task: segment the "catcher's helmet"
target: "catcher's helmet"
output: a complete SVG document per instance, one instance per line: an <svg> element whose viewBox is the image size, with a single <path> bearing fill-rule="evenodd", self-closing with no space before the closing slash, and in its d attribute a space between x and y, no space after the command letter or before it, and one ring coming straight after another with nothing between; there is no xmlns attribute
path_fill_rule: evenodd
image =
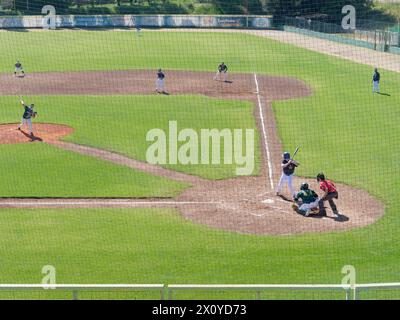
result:
<svg viewBox="0 0 400 320"><path fill-rule="evenodd" d="M288 152L284 152L283 154L283 158L287 160L290 159L290 153Z"/></svg>
<svg viewBox="0 0 400 320"><path fill-rule="evenodd" d="M325 180L325 175L323 173L319 173L317 176L317 180L319 181L320 180Z"/></svg>
<svg viewBox="0 0 400 320"><path fill-rule="evenodd" d="M309 188L309 187L308 183L304 182L306 183L302 183L300 189L303 190L308 190Z"/></svg>

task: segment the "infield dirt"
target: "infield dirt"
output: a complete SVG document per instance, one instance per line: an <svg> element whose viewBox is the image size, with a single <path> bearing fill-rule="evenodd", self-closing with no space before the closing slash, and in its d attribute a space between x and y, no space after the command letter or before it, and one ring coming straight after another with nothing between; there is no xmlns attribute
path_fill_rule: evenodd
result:
<svg viewBox="0 0 400 320"><path fill-rule="evenodd" d="M213 81L213 74L205 72L192 72L166 71L166 89L170 95L198 94L225 99L249 100L254 104L254 115L260 133L265 128L266 138L261 134L262 163L259 176L241 177L225 180L208 180L145 163L113 152L61 141L62 137L72 133L74 129L63 125L34 123L35 140L25 132L16 131L16 124L0 125L0 143L48 143L61 148L95 157L121 165L179 181L188 183L192 186L174 199L102 199L0 199L0 207L46 208L109 207L127 208L148 207L175 207L187 219L216 228L235 232L268 235L282 235L345 230L368 225L374 222L384 214L384 205L364 191L355 189L345 185L338 185L340 196L337 206L342 214L338 217L317 218L313 217L305 218L295 213L291 207L292 203L283 197L277 197L271 187L271 180L276 183L280 175L279 163L282 150L276 127L271 101L299 98L313 94L303 82L293 78L273 77L250 74L229 74L229 82ZM0 74L0 95L97 95L154 94L155 84L154 71L142 70L98 72L40 73L29 74L24 78L15 78L7 74ZM306 180L312 188L317 189L316 180L295 177L295 186Z"/></svg>

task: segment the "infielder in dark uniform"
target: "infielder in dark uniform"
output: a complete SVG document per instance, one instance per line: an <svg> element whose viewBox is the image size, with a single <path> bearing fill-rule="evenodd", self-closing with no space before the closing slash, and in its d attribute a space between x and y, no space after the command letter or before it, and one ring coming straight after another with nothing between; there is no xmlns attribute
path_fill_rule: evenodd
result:
<svg viewBox="0 0 400 320"><path fill-rule="evenodd" d="M320 189L325 192L324 193L322 197L321 197L318 203L319 207L319 215L323 216L327 216L326 211L324 205L324 201L328 201L333 212L336 216L340 214L339 213L333 199L338 199L338 192L334 183L329 180L325 180L325 176L322 172L317 175L317 181L318 181L320 185Z"/></svg>
<svg viewBox="0 0 400 320"><path fill-rule="evenodd" d="M223 74L224 80L226 83L227 79L227 75L228 69L227 65L223 62L218 66L218 70L215 76L214 75L214 80L219 80L221 74Z"/></svg>
<svg viewBox="0 0 400 320"><path fill-rule="evenodd" d="M38 113L33 110L34 106L34 104L29 105L29 106L25 104L23 100L20 101L21 104L24 108L24 112L21 123L18 127L18 128L16 129L21 130L21 127L26 123L28 126L30 131L30 135L33 136L34 136L33 132L32 121L31 119L36 117L37 114Z"/></svg>
<svg viewBox="0 0 400 320"><path fill-rule="evenodd" d="M160 68L157 73L156 88L156 92L159 93L166 93L164 89L164 83L165 75Z"/></svg>
<svg viewBox="0 0 400 320"><path fill-rule="evenodd" d="M20 73L23 75L21 76L25 76L25 72L24 71L21 63L19 62L21 61L17 61L15 64L15 67L14 76L18 76L16 75Z"/></svg>

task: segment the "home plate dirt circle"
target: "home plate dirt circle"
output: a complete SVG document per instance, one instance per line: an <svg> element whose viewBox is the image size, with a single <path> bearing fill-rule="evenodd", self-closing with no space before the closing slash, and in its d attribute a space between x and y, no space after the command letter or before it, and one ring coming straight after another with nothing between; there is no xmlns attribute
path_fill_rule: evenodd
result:
<svg viewBox="0 0 400 320"><path fill-rule="evenodd" d="M74 129L68 126L55 124L34 123L33 127L34 131L34 136L30 135L29 129L24 126L19 130L17 130L19 124L6 124L0 125L0 144L17 144L37 142L47 142L56 141L60 139L73 133Z"/></svg>

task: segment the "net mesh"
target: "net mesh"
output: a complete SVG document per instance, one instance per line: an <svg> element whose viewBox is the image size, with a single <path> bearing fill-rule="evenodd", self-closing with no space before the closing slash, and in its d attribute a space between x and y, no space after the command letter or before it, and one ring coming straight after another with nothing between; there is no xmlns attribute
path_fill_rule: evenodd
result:
<svg viewBox="0 0 400 320"><path fill-rule="evenodd" d="M41 283L43 279L64 283L319 284L398 282L399 208L397 201L399 185L400 99L397 93L400 84L399 3L353 1L353 7L346 7L347 1L178 1L0 1L0 210L1 283ZM172 299L345 299L345 292L329 290L201 291L172 291ZM160 299L159 291L82 291L77 292L79 299ZM73 299L72 291L10 290L0 292L0 299ZM399 299L398 290L360 290L359 299ZM304 194L305 182L317 195ZM328 183L315 179L322 172Z"/></svg>

